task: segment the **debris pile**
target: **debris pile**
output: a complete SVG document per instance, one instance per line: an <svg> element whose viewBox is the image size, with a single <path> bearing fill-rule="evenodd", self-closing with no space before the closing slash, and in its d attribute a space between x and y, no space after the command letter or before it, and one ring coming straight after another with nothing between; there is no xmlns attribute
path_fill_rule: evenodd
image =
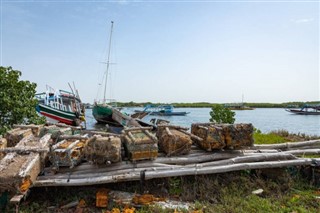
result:
<svg viewBox="0 0 320 213"><path fill-rule="evenodd" d="M241 149L245 147L249 147L253 145L254 141L253 140L253 128L252 124L226 124L204 123L196 123L192 125L191 132L195 135L203 139L204 140L194 140L199 146L208 151L219 149Z"/></svg>
<svg viewBox="0 0 320 213"><path fill-rule="evenodd" d="M152 160L156 158L157 158L158 152L158 141L156 137L149 131L153 128L149 127L134 127L136 128L124 129L123 131L124 137L123 135L124 141L124 147L126 151L128 157L130 161L147 160Z"/></svg>
<svg viewBox="0 0 320 213"><path fill-rule="evenodd" d="M262 145L253 145L253 128L251 124L218 124L209 123L193 124L190 133L187 128L162 123L158 125L156 134L148 127L136 127L124 129L121 135L80 129L63 125L38 126L34 125L20 125L6 134L5 138L0 138L0 193L6 190L17 192L17 196L11 202L19 202L26 193L30 187L53 186L78 186L138 180L142 182L149 179L189 175L220 173L248 169L273 168L302 165L320 165L318 158L300 158L305 154L312 155L320 153L320 140L280 144Z"/></svg>
<svg viewBox="0 0 320 213"><path fill-rule="evenodd" d="M98 135L90 138L87 142L84 151L86 160L93 163L98 164L104 164L120 162L121 160L121 140L119 136L104 136Z"/></svg>

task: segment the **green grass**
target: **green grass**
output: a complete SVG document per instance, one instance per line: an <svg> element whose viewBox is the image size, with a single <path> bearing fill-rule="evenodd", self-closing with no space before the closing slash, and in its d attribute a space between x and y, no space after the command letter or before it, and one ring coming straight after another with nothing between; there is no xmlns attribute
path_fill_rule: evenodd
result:
<svg viewBox="0 0 320 213"><path fill-rule="evenodd" d="M278 135L274 133L266 133L266 134L259 132L255 132L253 138L254 136L254 143L257 144L271 144L282 143L286 142L286 139L282 136Z"/></svg>

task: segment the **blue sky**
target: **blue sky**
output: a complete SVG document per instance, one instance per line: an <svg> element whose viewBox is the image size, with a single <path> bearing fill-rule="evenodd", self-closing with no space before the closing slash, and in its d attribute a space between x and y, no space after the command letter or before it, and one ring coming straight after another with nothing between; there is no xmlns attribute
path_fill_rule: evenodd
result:
<svg viewBox="0 0 320 213"><path fill-rule="evenodd" d="M1 53L0 62L2 66L11 66L15 69L22 71L22 79L37 83L39 92L44 91L47 84L58 89L68 89L68 82L75 83L84 102L93 103L95 98L101 98L102 92L98 93L101 81L107 65L100 63L106 61L111 21L115 21L111 52L111 63L107 94L109 98L113 98L119 101L151 102L240 102L243 94L245 102L273 102L320 100L319 51L319 1L197 1L81 1L12 1L1 0Z"/></svg>

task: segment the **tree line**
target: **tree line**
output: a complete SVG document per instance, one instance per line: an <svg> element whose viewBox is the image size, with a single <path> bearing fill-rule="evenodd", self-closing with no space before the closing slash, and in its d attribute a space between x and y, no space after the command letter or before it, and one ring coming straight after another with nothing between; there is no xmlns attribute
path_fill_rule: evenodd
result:
<svg viewBox="0 0 320 213"><path fill-rule="evenodd" d="M304 106L306 104L318 104L319 106L320 102L318 101L311 101L307 102L294 102L274 103L243 103L243 105L248 107L255 108L300 108ZM200 102L196 102L194 103L169 103L172 105L177 108L211 108L218 104L227 105L231 106L236 103L218 103ZM131 101L129 102L117 102L117 106L120 107L143 107L149 104L160 105L165 104L169 104L167 103L162 103L142 102L135 102Z"/></svg>

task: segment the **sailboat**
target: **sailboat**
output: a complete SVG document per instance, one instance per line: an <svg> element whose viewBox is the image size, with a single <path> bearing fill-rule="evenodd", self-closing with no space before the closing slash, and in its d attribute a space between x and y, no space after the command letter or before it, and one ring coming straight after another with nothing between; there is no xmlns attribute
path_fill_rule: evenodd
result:
<svg viewBox="0 0 320 213"><path fill-rule="evenodd" d="M93 116L98 123L103 123L112 124L117 126L117 124L112 118L113 110L113 106L110 105L112 104L107 104L106 93L107 87L107 83L109 71L110 60L111 44L113 29L113 21L111 21L111 26L109 42L109 47L107 59L107 63L106 61L107 66L105 74L104 94L103 99L100 101L95 101L92 111Z"/></svg>

